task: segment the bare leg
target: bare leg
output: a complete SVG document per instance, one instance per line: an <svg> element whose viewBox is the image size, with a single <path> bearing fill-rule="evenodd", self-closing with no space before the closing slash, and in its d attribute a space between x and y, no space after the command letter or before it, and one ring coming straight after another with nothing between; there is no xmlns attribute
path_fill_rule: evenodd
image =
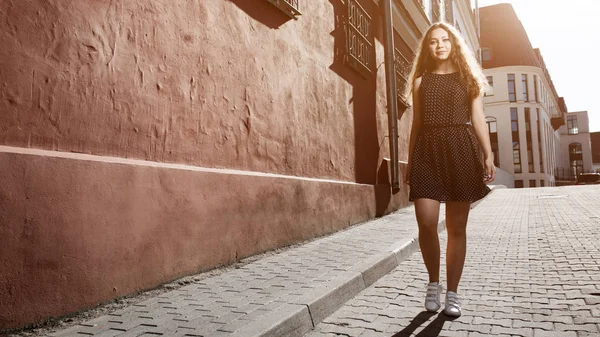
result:
<svg viewBox="0 0 600 337"><path fill-rule="evenodd" d="M447 290L456 293L463 270L466 253L466 229L468 217L470 209L470 203L466 202L448 202L446 205L446 226L448 234L448 241L446 255Z"/></svg>
<svg viewBox="0 0 600 337"><path fill-rule="evenodd" d="M419 233L419 243L424 262L426 266L429 276L429 282L439 282L440 266L440 246L438 232L438 226L440 202L436 200L428 199L417 199L414 201L415 205L416 218L418 223Z"/></svg>

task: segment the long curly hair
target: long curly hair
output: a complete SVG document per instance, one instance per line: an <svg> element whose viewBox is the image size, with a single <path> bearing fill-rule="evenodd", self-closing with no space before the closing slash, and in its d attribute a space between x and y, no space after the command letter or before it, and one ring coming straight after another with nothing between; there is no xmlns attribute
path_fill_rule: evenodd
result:
<svg viewBox="0 0 600 337"><path fill-rule="evenodd" d="M414 59L412 68L408 77L408 81L404 95L405 101L412 105L412 93L414 80L427 72L431 72L435 70L436 63L429 51L428 45L431 33L434 29L441 28L447 32L452 45L451 52L449 58L457 68L461 79L467 86L470 98L473 99L484 92L489 86L485 75L475 56L458 30L451 25L444 22L439 22L431 25L424 35L420 42Z"/></svg>

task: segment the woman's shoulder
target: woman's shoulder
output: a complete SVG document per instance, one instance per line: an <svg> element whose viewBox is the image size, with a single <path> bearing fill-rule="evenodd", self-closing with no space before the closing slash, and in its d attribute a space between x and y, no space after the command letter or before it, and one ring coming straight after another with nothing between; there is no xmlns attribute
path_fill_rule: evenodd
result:
<svg viewBox="0 0 600 337"><path fill-rule="evenodd" d="M420 87L422 80L425 74L422 75L417 77L416 76L413 82L413 86L415 89Z"/></svg>

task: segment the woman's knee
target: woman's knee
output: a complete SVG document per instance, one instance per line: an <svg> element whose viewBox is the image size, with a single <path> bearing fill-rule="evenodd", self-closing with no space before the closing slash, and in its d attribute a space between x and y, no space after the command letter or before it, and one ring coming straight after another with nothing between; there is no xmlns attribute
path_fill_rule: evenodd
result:
<svg viewBox="0 0 600 337"><path fill-rule="evenodd" d="M419 233L425 234L428 235L437 235L438 231L438 226L437 222L429 222L427 223L419 223L418 227L419 229Z"/></svg>

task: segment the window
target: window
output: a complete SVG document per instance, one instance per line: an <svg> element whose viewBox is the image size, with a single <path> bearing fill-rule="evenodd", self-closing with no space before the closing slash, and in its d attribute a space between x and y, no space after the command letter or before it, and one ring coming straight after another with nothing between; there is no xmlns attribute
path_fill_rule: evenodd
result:
<svg viewBox="0 0 600 337"><path fill-rule="evenodd" d="M541 179L543 180L540 180L540 187L545 187L545 180Z"/></svg>
<svg viewBox="0 0 600 337"><path fill-rule="evenodd" d="M535 102L537 102L539 103L538 85L537 75L535 75L533 76L534 80L534 92Z"/></svg>
<svg viewBox="0 0 600 337"><path fill-rule="evenodd" d="M347 60L350 66L366 77L372 74L373 64L373 43L372 22L371 18L365 10L360 5L356 0L347 0L348 9L347 22Z"/></svg>
<svg viewBox="0 0 600 337"><path fill-rule="evenodd" d="M297 16L302 14L299 11L299 0L268 0L269 2L277 7L285 13L292 18L297 19Z"/></svg>
<svg viewBox="0 0 600 337"><path fill-rule="evenodd" d="M525 117L525 129L526 133L527 151L528 159L527 157L528 165L528 172L532 173L534 170L533 149L532 138L531 127L531 123L530 108L526 107L525 109L524 107Z"/></svg>
<svg viewBox="0 0 600 337"><path fill-rule="evenodd" d="M540 172L544 174L544 168L543 157L542 153L543 153L542 135L541 122L540 109L536 107L537 117L537 128L538 144L539 160Z"/></svg>
<svg viewBox="0 0 600 337"><path fill-rule="evenodd" d="M490 61L492 59L492 55L491 50L490 48L482 48L482 60L485 61Z"/></svg>
<svg viewBox="0 0 600 337"><path fill-rule="evenodd" d="M523 95L523 99L525 102L529 101L528 92L528 75L526 74L522 74L522 85Z"/></svg>
<svg viewBox="0 0 600 337"><path fill-rule="evenodd" d="M493 76L487 76L487 79L489 86L488 90L485 92L485 96L492 96L494 95L493 80Z"/></svg>
<svg viewBox="0 0 600 337"><path fill-rule="evenodd" d="M397 97L400 109L400 107L408 108L408 104L404 96L405 89L408 83L408 77L411 65L411 61L414 57L410 48L398 33L394 33L394 40L395 46L394 50L395 70Z"/></svg>
<svg viewBox="0 0 600 337"><path fill-rule="evenodd" d="M511 118L512 141L513 147L513 155L514 173L522 173L521 159L520 152L520 145L519 132L518 117L517 108L510 108Z"/></svg>
<svg viewBox="0 0 600 337"><path fill-rule="evenodd" d="M454 21L452 0L445 0L445 22L452 24Z"/></svg>
<svg viewBox="0 0 600 337"><path fill-rule="evenodd" d="M441 18L441 13L442 3L441 5L442 0L432 0L432 22L435 23L441 21L442 17Z"/></svg>
<svg viewBox="0 0 600 337"><path fill-rule="evenodd" d="M514 182L515 188L523 188L523 180L515 180Z"/></svg>
<svg viewBox="0 0 600 337"><path fill-rule="evenodd" d="M461 32L461 36L463 34L458 21L456 21L454 27L455 25L455 27L459 32L460 34Z"/></svg>
<svg viewBox="0 0 600 337"><path fill-rule="evenodd" d="M578 134L578 127L577 116L575 115L569 115L571 116L567 116L567 120L568 134L573 135Z"/></svg>
<svg viewBox="0 0 600 337"><path fill-rule="evenodd" d="M570 143L569 146L569 159L571 171L571 179L576 179L583 171L582 151L582 147L581 143Z"/></svg>
<svg viewBox="0 0 600 337"><path fill-rule="evenodd" d="M529 180L529 187L531 188L535 188L536 186L536 180Z"/></svg>
<svg viewBox="0 0 600 337"><path fill-rule="evenodd" d="M417 0L418 2L421 6L426 15L430 22L434 22L432 20L432 8L431 4L432 0Z"/></svg>
<svg viewBox="0 0 600 337"><path fill-rule="evenodd" d="M493 153L494 165L499 168L499 154L498 141L497 122L496 118L492 117L486 117L486 121L491 144L492 152Z"/></svg>
<svg viewBox="0 0 600 337"><path fill-rule="evenodd" d="M512 102L516 102L516 98L515 79L515 75L513 74L508 74L508 83L509 101Z"/></svg>

